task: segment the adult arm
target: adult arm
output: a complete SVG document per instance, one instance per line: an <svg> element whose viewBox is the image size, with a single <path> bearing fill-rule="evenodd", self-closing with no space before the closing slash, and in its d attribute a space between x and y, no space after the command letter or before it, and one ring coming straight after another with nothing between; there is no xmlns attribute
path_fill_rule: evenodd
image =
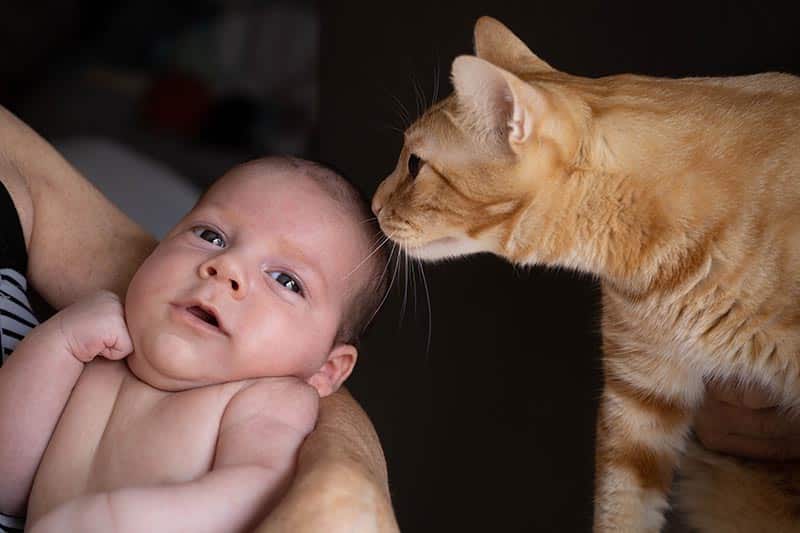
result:
<svg viewBox="0 0 800 533"><path fill-rule="evenodd" d="M22 226L29 257L28 279L43 298L55 308L59 309L98 289L109 289L123 296L130 279L138 266L156 245L156 240L117 208L77 171L46 141L6 109L0 106L0 177L14 200Z"/></svg>
<svg viewBox="0 0 800 533"><path fill-rule="evenodd" d="M769 460L795 460L800 458L800 418L791 416L778 408L765 390L753 387L743 388L732 383L712 382L707 383L706 399L703 405L696 415L694 429L699 440L705 447L718 452L754 459Z"/></svg>
<svg viewBox="0 0 800 533"><path fill-rule="evenodd" d="M385 458L377 435L367 415L347 391L341 390L321 400L319 416L316 429L307 438L300 452L294 481L280 505L271 513L256 531L260 533L276 533L290 531L297 533L341 533L354 531L365 532L398 532L399 528L392 509Z"/></svg>

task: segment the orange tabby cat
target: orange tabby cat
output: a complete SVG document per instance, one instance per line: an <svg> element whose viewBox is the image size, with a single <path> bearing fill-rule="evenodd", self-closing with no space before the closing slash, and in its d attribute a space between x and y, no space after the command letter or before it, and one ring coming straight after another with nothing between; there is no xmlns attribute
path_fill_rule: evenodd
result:
<svg viewBox="0 0 800 533"><path fill-rule="evenodd" d="M475 26L476 56L457 57L452 66L453 95L436 104L408 128L397 167L376 192L372 206L385 233L414 257L430 260L487 251L516 263L556 265L593 273L602 279L604 386L597 430L595 531L659 531L674 470L686 447L693 414L703 397L705 380L712 377L764 385L789 412L800 408L800 78L775 73L729 78L660 79L629 74L590 80L558 71L537 57L501 23L482 17ZM800 498L780 491L769 474L698 449L688 458L687 509L701 511L692 525L712 530L800 531ZM741 501L762 507L766 517L735 518L732 506ZM730 484L714 489L709 479Z"/></svg>

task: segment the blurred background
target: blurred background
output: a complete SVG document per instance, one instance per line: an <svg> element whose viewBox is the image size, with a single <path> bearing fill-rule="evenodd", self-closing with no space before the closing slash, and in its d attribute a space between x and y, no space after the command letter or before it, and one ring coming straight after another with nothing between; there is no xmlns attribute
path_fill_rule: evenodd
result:
<svg viewBox="0 0 800 533"><path fill-rule="evenodd" d="M159 237L189 207L202 189L233 164L268 153L287 153L332 163L370 195L395 164L403 128L434 100L450 93L449 66L454 56L471 52L473 23L486 13L503 21L549 64L568 72L592 77L624 72L673 77L746 74L770 70L800 73L800 43L789 3L745 1L645 2L519 2L510 0L442 2L411 0L400 2L228 0L98 2L94 0L5 0L0 3L0 101L54 144L113 200ZM600 388L598 287L592 279L570 272L515 268L493 257L481 256L425 267L425 276L399 268L392 293L365 343L356 372L347 384L375 422L387 455L394 503L402 531L590 531L594 419Z"/></svg>

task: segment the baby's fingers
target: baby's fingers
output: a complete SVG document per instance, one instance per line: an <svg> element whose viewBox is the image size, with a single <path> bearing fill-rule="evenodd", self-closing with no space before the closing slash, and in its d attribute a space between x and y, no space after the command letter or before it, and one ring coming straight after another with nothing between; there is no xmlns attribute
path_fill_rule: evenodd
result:
<svg viewBox="0 0 800 533"><path fill-rule="evenodd" d="M105 348L98 354L110 360L119 360L124 358L130 354L133 350L132 342L129 335L125 334L121 334L104 340Z"/></svg>

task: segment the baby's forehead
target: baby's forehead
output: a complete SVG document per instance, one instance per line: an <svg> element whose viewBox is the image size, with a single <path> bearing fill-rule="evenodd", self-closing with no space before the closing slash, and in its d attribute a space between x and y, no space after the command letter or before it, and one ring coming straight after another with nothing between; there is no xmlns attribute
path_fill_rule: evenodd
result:
<svg viewBox="0 0 800 533"><path fill-rule="evenodd" d="M333 197L311 177L295 169L269 168L236 168L216 180L205 192L197 202L195 209L211 206L247 209L254 212L273 209L279 206L288 207L292 205L300 207L304 204L311 204L324 209L329 212L342 210Z"/></svg>
<svg viewBox="0 0 800 533"><path fill-rule="evenodd" d="M349 184L336 174L316 174L307 172L305 168L273 163L250 163L231 170L216 181L199 200L195 209L208 207L230 209L251 213L281 213L291 218L300 218L316 220L322 223L348 226L350 230L366 236L366 231L361 222L364 208L360 206L357 194L348 190Z"/></svg>
<svg viewBox="0 0 800 533"><path fill-rule="evenodd" d="M316 184L311 175L300 168L275 162L262 162L250 162L233 168L217 179L208 190L207 194L212 194L221 189L238 188L261 185L265 186L278 185L283 186L287 185L310 186Z"/></svg>

